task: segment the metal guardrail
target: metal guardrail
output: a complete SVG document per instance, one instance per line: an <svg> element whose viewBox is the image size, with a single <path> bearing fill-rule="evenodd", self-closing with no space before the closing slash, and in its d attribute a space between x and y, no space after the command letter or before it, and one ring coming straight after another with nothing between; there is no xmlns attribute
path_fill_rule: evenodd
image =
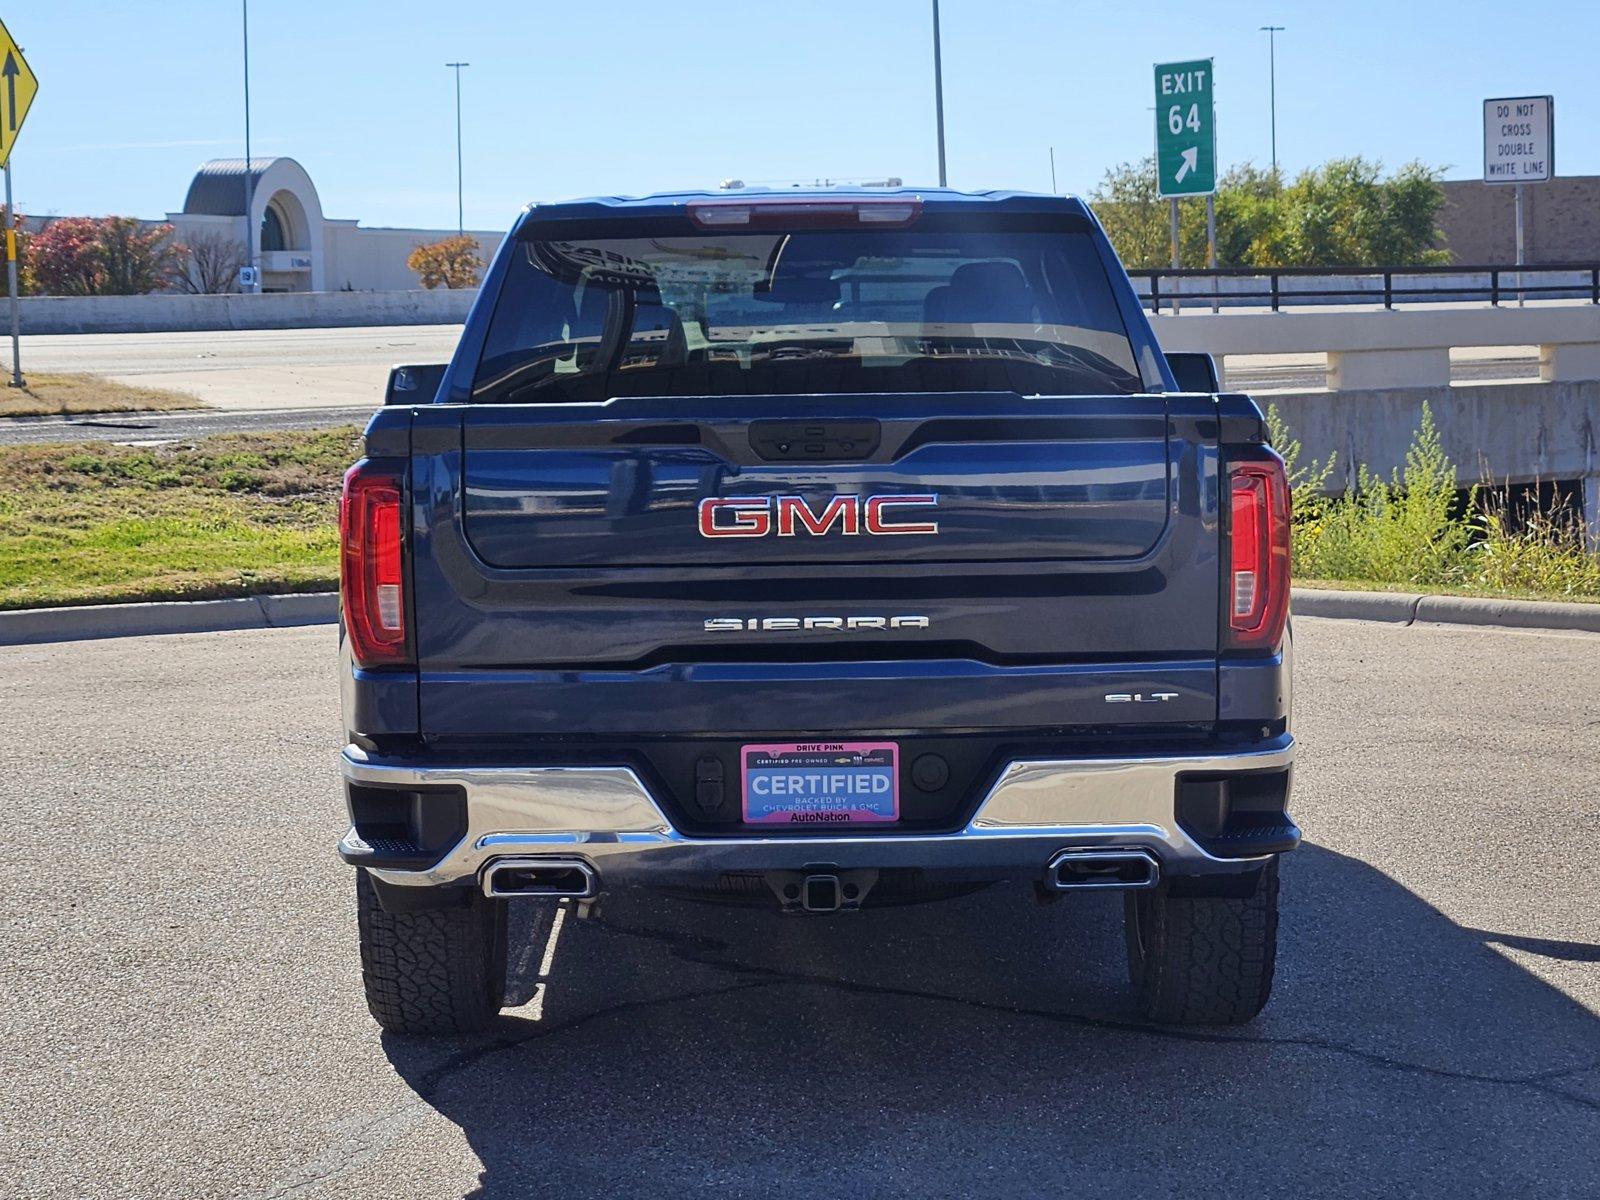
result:
<svg viewBox="0 0 1600 1200"><path fill-rule="evenodd" d="M1147 281L1140 297L1157 314L1166 302L1175 312L1181 302L1210 302L1233 305L1266 301L1275 313L1285 306L1343 301L1380 301L1384 309L1393 309L1397 303L1449 300L1499 305L1503 300L1542 299L1580 299L1600 306L1600 262L1529 265L1457 265L1378 268L1368 267L1141 269L1128 272L1136 284ZM1357 278L1373 281L1366 287L1295 287L1295 280L1332 281ZM1223 280L1264 280L1263 288L1223 288ZM1454 276L1449 286L1424 286L1407 281ZM1202 290L1181 286L1184 280L1213 280L1212 289ZM1461 277L1482 277L1482 284L1464 281ZM1558 282L1537 282L1558 276L1567 277Z"/></svg>

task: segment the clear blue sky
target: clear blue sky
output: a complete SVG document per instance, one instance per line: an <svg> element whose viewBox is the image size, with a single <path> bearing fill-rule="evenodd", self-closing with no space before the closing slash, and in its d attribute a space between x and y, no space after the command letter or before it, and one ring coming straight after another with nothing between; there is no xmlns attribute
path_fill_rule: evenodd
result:
<svg viewBox="0 0 1600 1200"><path fill-rule="evenodd" d="M456 213L452 58L473 63L464 75L467 225L502 229L526 200L714 184L729 175L753 181L899 175L915 185L935 182L929 0L275 0L253 0L251 11L254 151L297 157L318 184L326 214L374 225L453 226ZM951 184L1049 189L1052 144L1060 189L1086 192L1112 163L1141 157L1152 146L1152 62L1214 56L1221 162L1269 161L1267 22L1289 27L1278 39L1279 158L1289 172L1336 155L1364 153L1392 166L1415 157L1447 168L1448 178L1480 173L1482 98L1547 92L1555 95L1558 174L1600 174L1600 3L1595 0L1345 0L1338 2L942 0L948 147ZM158 215L179 207L194 166L208 158L243 154L239 0L8 0L2 15L42 81L14 162L21 212Z"/></svg>

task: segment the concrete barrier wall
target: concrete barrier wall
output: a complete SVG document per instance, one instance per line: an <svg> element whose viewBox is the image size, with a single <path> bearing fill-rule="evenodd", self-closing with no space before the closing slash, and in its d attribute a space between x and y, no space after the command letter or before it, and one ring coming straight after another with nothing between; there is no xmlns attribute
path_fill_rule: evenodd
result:
<svg viewBox="0 0 1600 1200"><path fill-rule="evenodd" d="M1600 451L1595 443L1600 430L1600 383L1535 383L1529 382L1333 393L1318 391L1273 394L1259 398L1263 407L1274 404L1301 445L1303 458L1322 460L1336 452L1340 480L1355 462L1364 464L1385 476L1404 465L1404 457L1421 422L1422 406L1427 403L1438 426L1444 450L1456 464L1465 484L1487 479L1505 483L1580 478L1600 473Z"/></svg>
<svg viewBox="0 0 1600 1200"><path fill-rule="evenodd" d="M1557 383L1514 383L1340 392L1322 391L1276 394L1261 398L1262 407L1275 406L1292 436L1302 443L1302 464L1337 456L1329 490L1343 490L1358 463L1387 478L1402 465L1421 422L1423 405L1427 403L1438 427L1443 450L1456 465L1462 486L1480 482L1582 481L1584 520L1600 546L1600 381Z"/></svg>
<svg viewBox="0 0 1600 1200"><path fill-rule="evenodd" d="M20 302L22 332L29 335L301 328L457 324L463 322L477 294L476 289L381 292L326 292L214 295L170 295L83 297L24 297Z"/></svg>

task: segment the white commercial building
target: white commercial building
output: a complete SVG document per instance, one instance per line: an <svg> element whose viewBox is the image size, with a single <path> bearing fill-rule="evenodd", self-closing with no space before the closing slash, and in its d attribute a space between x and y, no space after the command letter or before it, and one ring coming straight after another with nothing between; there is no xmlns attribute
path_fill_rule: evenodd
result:
<svg viewBox="0 0 1600 1200"><path fill-rule="evenodd" d="M182 210L166 214L178 240L190 245L207 238L223 237L243 247L247 233L256 236L256 261L261 270L261 291L278 292L409 290L420 287L417 275L405 263L414 248L455 235L455 230L362 227L356 220L325 218L318 193L308 173L298 162L288 157L256 158L251 161L253 186L248 188L244 159L218 159L201 165L190 185ZM504 231L468 231L478 242L486 262L504 237ZM250 208L248 220L245 211L248 191Z"/></svg>

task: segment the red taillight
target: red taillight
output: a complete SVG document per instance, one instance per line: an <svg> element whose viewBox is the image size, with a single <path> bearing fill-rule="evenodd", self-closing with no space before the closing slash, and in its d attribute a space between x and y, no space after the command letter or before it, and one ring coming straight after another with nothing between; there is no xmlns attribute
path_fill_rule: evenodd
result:
<svg viewBox="0 0 1600 1200"><path fill-rule="evenodd" d="M914 223L922 211L922 199L916 196L787 198L780 196L750 197L691 201L687 206L689 218L702 228L825 229L865 226L884 228L903 228Z"/></svg>
<svg viewBox="0 0 1600 1200"><path fill-rule="evenodd" d="M1272 648L1280 640L1288 613L1290 586L1290 497L1283 463L1276 458L1234 463L1229 472L1231 497L1230 564L1227 591L1229 645L1236 648Z"/></svg>
<svg viewBox="0 0 1600 1200"><path fill-rule="evenodd" d="M340 514L341 538L341 598L352 655L358 666L395 665L409 660L403 556L403 485L401 476L363 461L345 475Z"/></svg>

